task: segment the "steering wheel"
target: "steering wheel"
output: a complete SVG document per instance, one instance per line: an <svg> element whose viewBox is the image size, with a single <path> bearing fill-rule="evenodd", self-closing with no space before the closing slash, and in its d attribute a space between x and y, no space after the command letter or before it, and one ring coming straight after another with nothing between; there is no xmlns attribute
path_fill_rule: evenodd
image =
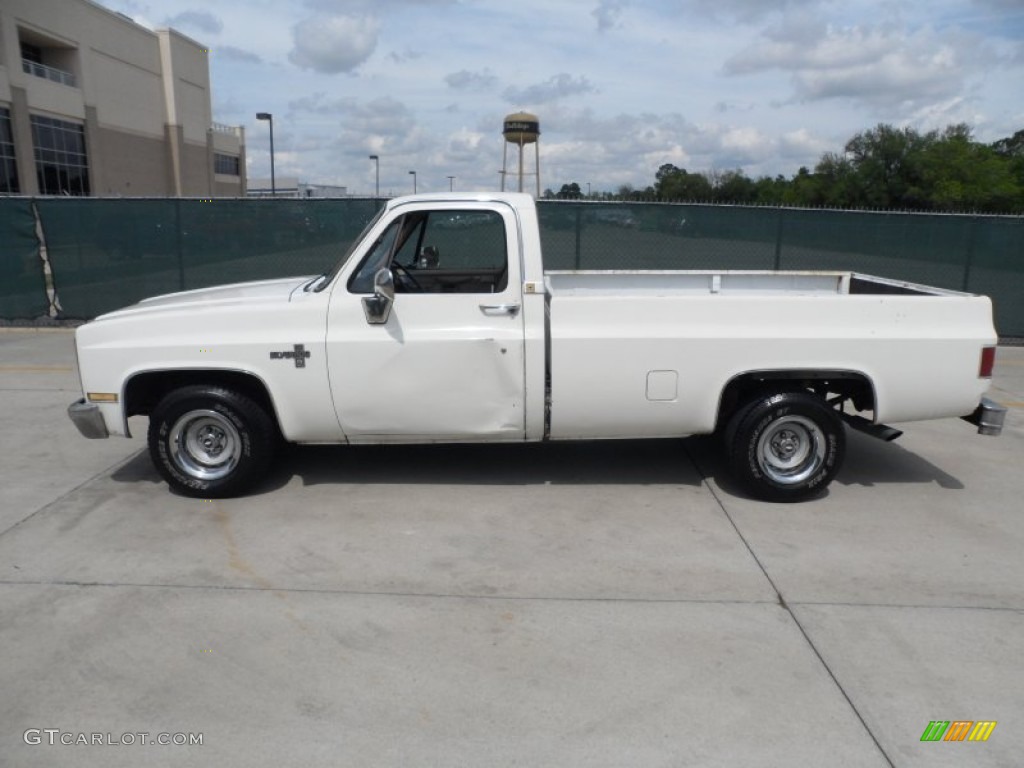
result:
<svg viewBox="0 0 1024 768"><path fill-rule="evenodd" d="M423 288L413 276L407 267L396 260L391 263L391 268L396 279L396 283L402 287L405 292L422 292Z"/></svg>

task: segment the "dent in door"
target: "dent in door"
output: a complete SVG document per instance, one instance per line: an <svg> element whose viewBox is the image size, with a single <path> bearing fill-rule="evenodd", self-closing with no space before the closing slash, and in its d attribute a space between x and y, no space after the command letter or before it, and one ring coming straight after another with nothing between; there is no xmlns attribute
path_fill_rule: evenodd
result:
<svg viewBox="0 0 1024 768"><path fill-rule="evenodd" d="M428 344L400 343L382 349L376 365L364 371L366 382L387 382L380 387L382 397L400 400L403 406L390 411L384 401L371 408L348 409L345 416L352 429L364 434L405 435L446 438L492 435L521 436L525 428L522 403L523 371L522 353L518 345L490 339L469 339L433 340Z"/></svg>

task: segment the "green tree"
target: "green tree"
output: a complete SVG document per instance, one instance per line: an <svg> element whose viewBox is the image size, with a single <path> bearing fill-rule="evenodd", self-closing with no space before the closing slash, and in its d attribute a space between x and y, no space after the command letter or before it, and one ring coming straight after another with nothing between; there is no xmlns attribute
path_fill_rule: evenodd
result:
<svg viewBox="0 0 1024 768"><path fill-rule="evenodd" d="M701 174L690 173L671 164L663 164L656 174L656 180L653 190L654 195L660 200L696 200L701 201L713 199L713 188L711 183L705 175Z"/></svg>
<svg viewBox="0 0 1024 768"><path fill-rule="evenodd" d="M574 182L568 184L563 184L556 196L561 199L578 199L582 196L581 189L578 183Z"/></svg>
<svg viewBox="0 0 1024 768"><path fill-rule="evenodd" d="M1008 163L1016 188L1015 198L1013 204L1013 210L1018 212L1024 210L1024 130L1019 130L1013 136L998 140L991 145L993 151Z"/></svg>
<svg viewBox="0 0 1024 768"><path fill-rule="evenodd" d="M819 185L819 180L807 167L801 167L791 181L787 184L782 196L782 202L786 205L806 207L819 205L820 194Z"/></svg>
<svg viewBox="0 0 1024 768"><path fill-rule="evenodd" d="M938 210L974 210L994 212L1010 212L1019 199L1020 190L1010 162L990 147L973 141L969 126L961 124L947 127L942 133L934 132L928 134L925 147L922 153L922 186L925 192L928 208Z"/></svg>
<svg viewBox="0 0 1024 768"><path fill-rule="evenodd" d="M755 183L740 169L722 172L713 172L708 176L713 188L712 198L717 202L733 204L752 204L756 198Z"/></svg>
<svg viewBox="0 0 1024 768"><path fill-rule="evenodd" d="M790 180L781 175L750 180L740 169L724 172L692 173L671 164L664 164L656 171L654 188L647 188L660 200L712 200L725 203L955 211L972 210L999 213L1024 211L1024 130L986 146L973 140L971 128L965 124L951 125L940 131L920 132L914 129L882 124L856 134L846 143L841 153L829 152L822 155L813 171L803 166ZM640 195L631 189L619 197L635 199Z"/></svg>
<svg viewBox="0 0 1024 768"><path fill-rule="evenodd" d="M782 174L778 174L775 178L764 176L758 178L754 183L754 203L762 205L780 205L783 203L786 190L789 186L789 182Z"/></svg>
<svg viewBox="0 0 1024 768"><path fill-rule="evenodd" d="M927 140L912 128L897 128L890 125L880 124L874 128L857 134L845 145L846 156L854 172L857 187L855 204L879 208L908 208L921 207L925 197L922 187L922 154Z"/></svg>
<svg viewBox="0 0 1024 768"><path fill-rule="evenodd" d="M862 188L853 162L844 156L833 153L825 153L815 168L813 190L813 200L808 204L830 207L857 207L865 204Z"/></svg>

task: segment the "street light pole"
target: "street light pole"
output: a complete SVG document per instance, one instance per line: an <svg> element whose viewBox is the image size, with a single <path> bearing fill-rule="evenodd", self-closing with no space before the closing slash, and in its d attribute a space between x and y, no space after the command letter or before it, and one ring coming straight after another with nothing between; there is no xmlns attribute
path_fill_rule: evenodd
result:
<svg viewBox="0 0 1024 768"><path fill-rule="evenodd" d="M369 155L369 159L373 160L375 163L376 176L375 185L375 197L380 198L379 187L379 155Z"/></svg>
<svg viewBox="0 0 1024 768"><path fill-rule="evenodd" d="M453 184L454 180L456 177L452 175L447 176L449 183L450 192L453 191Z"/></svg>
<svg viewBox="0 0 1024 768"><path fill-rule="evenodd" d="M276 197L276 185L275 172L274 149L273 126L273 118L271 113L265 112L259 112L256 116L257 120L264 120L269 122L270 147L271 177L272 189L272 197Z"/></svg>
<svg viewBox="0 0 1024 768"><path fill-rule="evenodd" d="M414 187L413 192L415 195L417 192L417 172L414 170L409 170L409 174L413 176L413 183Z"/></svg>

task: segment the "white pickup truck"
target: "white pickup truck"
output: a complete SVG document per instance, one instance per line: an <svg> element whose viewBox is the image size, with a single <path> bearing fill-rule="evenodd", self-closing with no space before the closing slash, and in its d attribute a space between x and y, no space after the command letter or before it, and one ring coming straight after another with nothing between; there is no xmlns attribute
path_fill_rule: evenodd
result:
<svg viewBox="0 0 1024 768"><path fill-rule="evenodd" d="M535 203L523 194L446 194L394 198L376 216L333 270L325 275L237 284L155 297L100 317L76 330L77 357L84 398L69 406L70 417L85 437L129 436L128 416L149 415L148 447L156 467L173 489L203 498L240 494L264 476L279 442L358 444L668 438L720 432L732 473L750 494L770 501L796 501L818 494L832 481L844 458L844 423L889 440L901 434L882 422L964 417L985 434L1000 434L1005 409L983 397L990 383L997 339L989 298L844 272L637 271L544 271Z"/></svg>

